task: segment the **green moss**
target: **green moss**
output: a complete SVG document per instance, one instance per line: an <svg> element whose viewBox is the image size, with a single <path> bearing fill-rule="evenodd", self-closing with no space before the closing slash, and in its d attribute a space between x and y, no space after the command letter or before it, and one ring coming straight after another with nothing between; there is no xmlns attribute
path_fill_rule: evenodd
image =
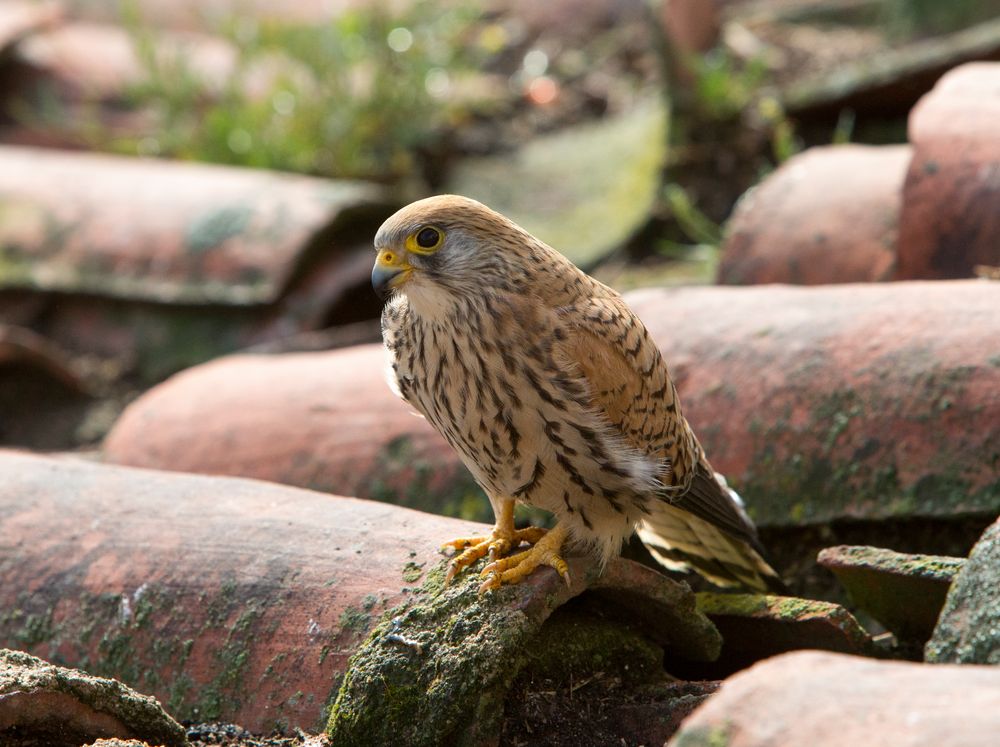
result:
<svg viewBox="0 0 1000 747"><path fill-rule="evenodd" d="M479 581L472 572L446 588L443 584L445 562L427 572L424 584L416 590L411 601L385 614L351 661L330 716L327 730L336 745L399 743L411 745L475 744L497 727L504 695L523 664L526 643L540 625L510 603L520 592L507 588L480 598L475 591Z"/></svg>
<svg viewBox="0 0 1000 747"><path fill-rule="evenodd" d="M144 587L142 593L133 595L130 619L122 620L119 609L111 619L105 618L97 665L101 672L148 690L161 690L164 683L168 683L170 707L180 718L216 719L241 699L246 691L244 675L250 656L250 649L264 608L262 603L239 586L233 577L223 580L217 591L204 593L200 602L206 609L203 626L193 637L178 638L169 634L173 617L180 608L174 592L154 586ZM225 633L224 640L216 652L212 680L197 687L186 668L196 639L222 629Z"/></svg>
<svg viewBox="0 0 1000 747"><path fill-rule="evenodd" d="M838 547L837 554L853 567L869 568L902 576L910 576L942 581L950 583L965 563L964 558L931 555L898 553L890 550L865 546Z"/></svg>
<svg viewBox="0 0 1000 747"><path fill-rule="evenodd" d="M20 651L0 651L0 695L14 691L41 691L65 693L96 711L108 714L120 720L130 732L141 735L152 743L180 747L186 743L184 729L167 715L154 699L139 694L117 681L88 675L78 670L60 668Z"/></svg>
<svg viewBox="0 0 1000 747"><path fill-rule="evenodd" d="M898 641L908 644L922 645L930 638L945 601L945 597L952 580L964 564L964 559L937 556L907 555L884 549L860 546L832 548L824 552L826 562L848 593L854 605L866 611L895 635Z"/></svg>
<svg viewBox="0 0 1000 747"><path fill-rule="evenodd" d="M494 207L543 241L563 251L576 264L587 269L604 257L608 252L623 245L647 221L661 187L667 140L665 111L659 100L649 100L621 115L534 138L514 154L468 159L456 164L445 187L450 192L470 196Z"/></svg>
<svg viewBox="0 0 1000 747"><path fill-rule="evenodd" d="M731 725L727 724L722 725L700 726L686 728L682 727L671 742L674 747L726 747L730 742Z"/></svg>
<svg viewBox="0 0 1000 747"><path fill-rule="evenodd" d="M749 430L757 447L749 468L739 479L731 475L734 486L746 499L752 515L761 527L824 523L843 518L881 519L891 517L945 516L1000 511L1000 480L985 484L969 471L970 466L997 464L996 447L984 446L980 455L961 444L943 443L939 459L924 466L920 478L904 484L899 475L912 473L895 462L895 448L879 433L862 433L857 421L879 411L925 430L932 427L941 412L963 396L964 389L975 367L962 366L942 371L922 372L910 380L905 400L888 393L876 399L872 393L843 389L799 402L799 409L809 414L805 424L794 424L786 412L778 415L768 427L758 420L750 423Z"/></svg>
<svg viewBox="0 0 1000 747"><path fill-rule="evenodd" d="M619 623L588 615L569 604L555 611L527 648L524 667L525 675L555 682L574 682L596 671L618 675L629 685L648 685L665 676L662 664L664 654L663 649L638 632L624 627Z"/></svg>
<svg viewBox="0 0 1000 747"><path fill-rule="evenodd" d="M1000 664L1000 573L1000 521L987 529L972 551L967 561L952 584L932 637L924 650L927 661L942 663L946 662L957 663Z"/></svg>
<svg viewBox="0 0 1000 747"><path fill-rule="evenodd" d="M840 633L851 642L856 650L863 651L870 648L870 637L853 616L844 608L838 604L801 598L755 594L742 594L707 592L698 592L696 596L698 610L710 618L735 617L765 619L778 623L803 623L811 620L822 619L839 629Z"/></svg>
<svg viewBox="0 0 1000 747"><path fill-rule="evenodd" d="M194 687L194 683L190 675L185 672L182 672L172 677L170 682L167 706L171 713L175 713L180 710Z"/></svg>
<svg viewBox="0 0 1000 747"><path fill-rule="evenodd" d="M778 620L798 620L807 616L827 615L836 610L843 609L838 606L830 603L792 597L782 597L759 594L745 594L701 592L696 595L698 609L707 615L712 616L766 617Z"/></svg>
<svg viewBox="0 0 1000 747"><path fill-rule="evenodd" d="M133 624L139 628L148 627L156 607L150 595L145 593L140 594L138 593L133 597L132 608Z"/></svg>
<svg viewBox="0 0 1000 747"><path fill-rule="evenodd" d="M385 446L383 450L383 457L391 463L404 463L409 461L412 456L412 441L410 436L403 435L389 441Z"/></svg>
<svg viewBox="0 0 1000 747"><path fill-rule="evenodd" d="M317 662L320 665L322 665L329 654L332 650L330 645L323 645L320 651Z"/></svg>
<svg viewBox="0 0 1000 747"><path fill-rule="evenodd" d="M239 204L217 208L196 218L187 228L185 235L185 248L192 253L203 253L222 244L229 239L239 235L246 231L254 212L251 206Z"/></svg>
<svg viewBox="0 0 1000 747"><path fill-rule="evenodd" d="M279 668L281 664L287 657L286 652L280 652L273 657L266 668L264 674L265 677L273 676L274 672ZM322 650L324 652L329 652L329 646L324 646ZM326 653L322 653L323 657L325 658Z"/></svg>
<svg viewBox="0 0 1000 747"><path fill-rule="evenodd" d="M703 592L696 596L698 609L708 615L728 614L749 617L767 611L769 607L769 601L767 595L757 594L732 594Z"/></svg>
<svg viewBox="0 0 1000 747"><path fill-rule="evenodd" d="M420 580L423 575L423 564L417 564L412 561L408 561L403 568L402 575L403 580L408 583L414 583Z"/></svg>
<svg viewBox="0 0 1000 747"><path fill-rule="evenodd" d="M852 418L860 414L861 410L859 406L854 406L850 410L833 413L830 417L830 427L826 437L824 446L827 452L832 450L837 441L847 428Z"/></svg>
<svg viewBox="0 0 1000 747"><path fill-rule="evenodd" d="M56 635L52 620L52 609L37 614L31 613L24 615L22 624L15 636L16 640L27 647L31 647L50 640Z"/></svg>
<svg viewBox="0 0 1000 747"><path fill-rule="evenodd" d="M369 628L371 620L371 615L367 613L350 606L348 606L341 614L339 621L340 627L345 630L357 633L363 633Z"/></svg>
<svg viewBox="0 0 1000 747"><path fill-rule="evenodd" d="M34 287L33 278L33 270L35 262L25 254L24 250L10 245L1 245L0 250L0 288L27 288Z"/></svg>
<svg viewBox="0 0 1000 747"><path fill-rule="evenodd" d="M66 622L55 623L54 607L45 596L23 592L18 595L16 604L0 613L0 635L9 640L16 642L18 648L29 649L48 658L58 657L58 653L68 635Z"/></svg>
<svg viewBox="0 0 1000 747"><path fill-rule="evenodd" d="M494 518L488 499L463 465L456 465L453 471L443 475L441 467L416 456L411 437L404 435L390 441L384 446L376 460L377 468L366 480L368 494L375 500L471 521L491 522Z"/></svg>
<svg viewBox="0 0 1000 747"><path fill-rule="evenodd" d="M72 613L55 618L49 605L52 595L24 595L18 605L0 611L0 634L8 640L21 639L22 645L58 663L70 661L97 676L114 678L143 692L158 692L178 718L192 720L218 717L239 707L243 699L253 697L254 688L246 679L256 641L269 633L263 621L269 605L279 603L270 590L259 591L230 577L214 588L193 596L178 588L147 584L128 594L94 594L67 584L59 589L58 597ZM192 669L191 657L196 641L209 643L216 658L204 673L204 657L199 657L198 669ZM274 719L281 718L280 706L273 709ZM203 621L197 629L191 629L191 620ZM371 608L377 609L378 597L372 597Z"/></svg>
<svg viewBox="0 0 1000 747"><path fill-rule="evenodd" d="M98 646L100 657L100 665L96 671L106 672L125 682L138 684L140 680L140 670L135 653L132 646L132 638L128 630L110 630L103 635Z"/></svg>
<svg viewBox="0 0 1000 747"><path fill-rule="evenodd" d="M74 643L85 644L91 640L100 620L113 615L118 606L119 595L111 594L104 594L96 595L88 593L84 593L79 596L80 609L76 618L84 624L76 631ZM58 635L53 638L59 639Z"/></svg>
<svg viewBox="0 0 1000 747"><path fill-rule="evenodd" d="M411 600L385 614L350 661L329 718L327 732L337 747L373 744L435 745L439 744L476 745L495 737L510 688L518 676L555 678L557 682L575 681L599 671L643 681L662 674L663 650L623 623L602 618L611 598L597 593L588 602L586 595L566 603L570 592L560 585L543 594L525 584L478 596L475 567L446 587L443 582L447 561L425 571L424 583L412 593ZM696 626L670 634L675 644L697 628L699 634L716 634L709 622L699 616ZM686 587L678 588L693 615L693 602ZM585 570L583 584L593 580L598 568ZM647 600L653 607L664 600L655 594Z"/></svg>
<svg viewBox="0 0 1000 747"><path fill-rule="evenodd" d="M81 595L80 617L86 621L82 643L100 629L101 637L97 647L99 656L91 668L95 673L118 678L129 684L146 689L158 689L163 682L162 672L182 668L189 654L192 642L156 636L150 642L149 635L153 629L161 629L172 618L174 601L173 595L155 586L145 585L130 595ZM137 636L141 638L141 643L136 643ZM138 655L139 650L143 651L143 656Z"/></svg>
<svg viewBox="0 0 1000 747"><path fill-rule="evenodd" d="M261 615L262 611L255 599L245 600L243 607L232 624L228 626L226 641L215 653L217 664L216 674L210 682L201 689L198 699L199 703L194 708L202 718L211 719L219 718L223 710L230 710L239 706L246 692L243 674L250 657L250 646L254 636L254 628Z"/></svg>

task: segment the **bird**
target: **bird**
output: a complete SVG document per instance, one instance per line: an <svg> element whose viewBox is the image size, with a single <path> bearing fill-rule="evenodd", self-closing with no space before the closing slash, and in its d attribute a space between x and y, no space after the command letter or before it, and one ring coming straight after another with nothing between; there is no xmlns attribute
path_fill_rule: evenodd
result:
<svg viewBox="0 0 1000 747"><path fill-rule="evenodd" d="M445 437L488 497L496 519L490 534L445 541L441 550L452 552L446 582L488 556L480 575L479 594L520 582L540 567L550 566L569 583L564 547L579 547L603 567L635 532L663 567L695 571L717 585L780 593L785 587L765 557L755 529L737 495L713 469L681 409L678 394L658 346L619 293L580 270L570 260L498 212L474 200L456 195L439 195L413 202L386 219L376 234L372 286L385 302L381 318L389 386ZM556 521L551 528L514 526L514 507L519 502L550 512Z"/></svg>

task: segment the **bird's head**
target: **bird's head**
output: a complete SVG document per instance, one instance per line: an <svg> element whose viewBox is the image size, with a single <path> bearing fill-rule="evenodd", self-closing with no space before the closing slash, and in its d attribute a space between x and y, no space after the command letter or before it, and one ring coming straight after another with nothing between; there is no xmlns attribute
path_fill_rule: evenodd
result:
<svg viewBox="0 0 1000 747"><path fill-rule="evenodd" d="M412 302L442 303L448 297L482 294L492 289L514 290L517 283L526 281L530 277L529 266L547 248L510 220L474 200L452 195L441 195L414 202L387 219L375 236L375 247L378 253L372 273L372 287L384 298L396 291L407 295Z"/></svg>

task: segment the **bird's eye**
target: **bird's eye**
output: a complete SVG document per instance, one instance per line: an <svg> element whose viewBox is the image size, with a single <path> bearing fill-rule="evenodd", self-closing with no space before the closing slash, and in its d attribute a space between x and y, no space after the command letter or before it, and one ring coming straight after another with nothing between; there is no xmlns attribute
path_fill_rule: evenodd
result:
<svg viewBox="0 0 1000 747"><path fill-rule="evenodd" d="M423 248L430 248L439 242L440 234L436 229L428 227L421 230L417 235L417 244Z"/></svg>
<svg viewBox="0 0 1000 747"><path fill-rule="evenodd" d="M431 250L437 248L442 240L442 233L436 228L427 226L421 229L415 236L415 242L418 247L425 250Z"/></svg>

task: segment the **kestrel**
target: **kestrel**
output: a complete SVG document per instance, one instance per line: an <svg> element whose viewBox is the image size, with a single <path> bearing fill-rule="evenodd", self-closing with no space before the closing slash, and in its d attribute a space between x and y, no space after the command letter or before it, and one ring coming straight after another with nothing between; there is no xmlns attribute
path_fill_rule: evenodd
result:
<svg viewBox="0 0 1000 747"><path fill-rule="evenodd" d="M497 520L490 536L456 539L442 546L464 551L451 560L448 579L489 553L480 592L519 581L543 564L569 579L561 548L568 540L591 547L605 563L635 530L656 558L668 567L689 566L717 584L763 590L781 588L777 574L762 557L755 530L734 494L712 468L684 416L662 355L643 325L617 292L581 271L566 258L500 214L471 199L447 195L420 200L396 212L376 233L372 285L387 301L382 316L382 333L390 361L389 384L443 435L489 497ZM514 527L514 503L521 502L550 511L556 520L552 529ZM529 549L507 556L524 543Z"/></svg>

